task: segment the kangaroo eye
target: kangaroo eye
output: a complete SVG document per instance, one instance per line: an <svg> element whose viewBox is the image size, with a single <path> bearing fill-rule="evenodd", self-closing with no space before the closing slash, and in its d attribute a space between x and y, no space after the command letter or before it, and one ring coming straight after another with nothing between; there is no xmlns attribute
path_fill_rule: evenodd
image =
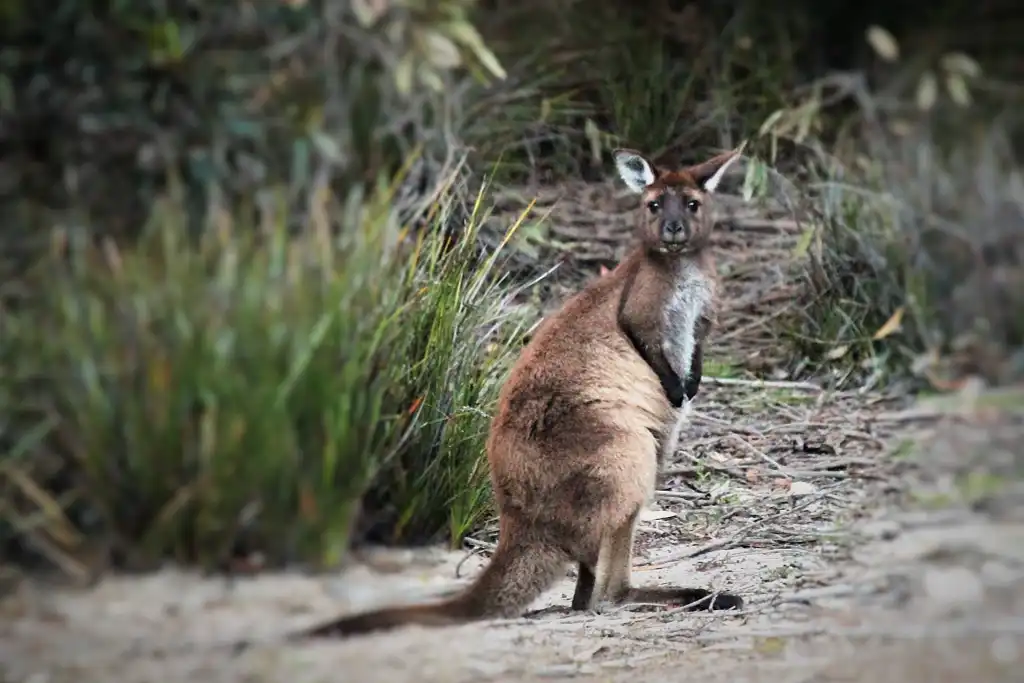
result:
<svg viewBox="0 0 1024 683"><path fill-rule="evenodd" d="M690 199L686 205L688 210L692 213L696 213L700 206L700 202L695 199Z"/></svg>
<svg viewBox="0 0 1024 683"><path fill-rule="evenodd" d="M660 207L660 202L657 200L652 200L647 203L647 207L651 213L656 213Z"/></svg>

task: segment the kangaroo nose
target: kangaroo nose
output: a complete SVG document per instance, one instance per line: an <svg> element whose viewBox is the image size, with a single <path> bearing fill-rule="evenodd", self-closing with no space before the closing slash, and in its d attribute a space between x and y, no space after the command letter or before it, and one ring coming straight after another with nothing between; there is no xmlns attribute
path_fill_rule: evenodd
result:
<svg viewBox="0 0 1024 683"><path fill-rule="evenodd" d="M682 233L684 229L683 223L680 221L667 221L664 228L666 234L672 236L676 236Z"/></svg>

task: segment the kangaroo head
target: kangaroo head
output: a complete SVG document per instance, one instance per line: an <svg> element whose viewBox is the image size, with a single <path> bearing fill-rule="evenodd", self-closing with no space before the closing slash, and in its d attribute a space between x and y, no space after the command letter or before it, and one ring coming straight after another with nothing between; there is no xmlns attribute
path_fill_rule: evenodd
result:
<svg viewBox="0 0 1024 683"><path fill-rule="evenodd" d="M682 254L701 248L707 243L714 222L709 201L725 173L736 159L740 157L745 146L744 142L736 149L718 155L702 163L676 170L671 170L657 167L638 151L625 148L615 150L613 156L618 173L627 186L640 196L641 203L636 227L640 240L650 249L661 253Z"/></svg>

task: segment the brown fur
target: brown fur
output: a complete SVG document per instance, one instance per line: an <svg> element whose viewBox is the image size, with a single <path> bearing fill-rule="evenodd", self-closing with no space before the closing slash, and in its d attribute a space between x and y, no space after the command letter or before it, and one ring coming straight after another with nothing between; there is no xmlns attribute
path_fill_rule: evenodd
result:
<svg viewBox="0 0 1024 683"><path fill-rule="evenodd" d="M604 603L634 600L688 603L704 600L696 609L708 609L712 592L696 588L633 588L630 581L634 529L639 514L655 488L660 439L675 414L656 370L639 353L622 325L623 321L653 348L662 331L658 316L673 286L673 275L682 259L696 259L702 269L714 268L702 247L712 221L707 217L694 228L686 249L669 253L659 239L656 217L638 220L638 244L609 275L595 280L540 325L502 387L486 446L492 484L500 521L498 546L489 564L467 590L447 600L421 605L392 607L338 619L299 635L349 635L410 624L434 626L490 617L515 617L554 583L571 561L580 568L572 609L595 608ZM663 176L643 194L644 201L655 192L707 200L700 188L701 166ZM717 595L715 609L742 607L740 596Z"/></svg>

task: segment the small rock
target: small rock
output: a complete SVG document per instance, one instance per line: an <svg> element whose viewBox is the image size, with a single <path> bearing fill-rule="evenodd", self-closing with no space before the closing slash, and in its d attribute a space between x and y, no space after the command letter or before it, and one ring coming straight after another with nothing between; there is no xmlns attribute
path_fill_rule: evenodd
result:
<svg viewBox="0 0 1024 683"><path fill-rule="evenodd" d="M815 486L809 482L795 481L790 484L789 489L790 496L799 497L814 494L817 490Z"/></svg>
<svg viewBox="0 0 1024 683"><path fill-rule="evenodd" d="M980 572L982 577L987 585L1004 586L1011 586L1022 579L1022 574L1020 570L1003 562L991 560L985 562L981 567Z"/></svg>
<svg viewBox="0 0 1024 683"><path fill-rule="evenodd" d="M984 587L978 576L972 571L964 567L945 567L941 568L930 568L924 573L923 584L928 598L936 603L947 606L977 604L983 600L984 594Z"/></svg>
<svg viewBox="0 0 1024 683"><path fill-rule="evenodd" d="M1016 662L1020 655L1017 644L1012 637L1004 635L999 637L994 640L991 646L991 654L993 659L1001 664L1011 664Z"/></svg>

